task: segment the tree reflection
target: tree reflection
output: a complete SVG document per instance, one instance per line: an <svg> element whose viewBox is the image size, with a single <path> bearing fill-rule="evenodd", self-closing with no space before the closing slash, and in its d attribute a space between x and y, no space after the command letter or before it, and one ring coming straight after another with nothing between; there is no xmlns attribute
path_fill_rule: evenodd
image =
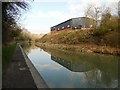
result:
<svg viewBox="0 0 120 90"><path fill-rule="evenodd" d="M114 87L118 87L118 63L119 57L110 55L92 54L94 53L88 54L90 53L80 53L64 51L52 49L45 47L41 47L40 51L43 50L48 53L51 54L51 60L52 60L58 63L71 71L75 73L83 73L84 75L85 81L86 79L89 86L86 87L94 87L92 88L98 87L96 88L107 87L105 88L110 87L108 88ZM33 44L28 44L23 47L27 52L31 52L29 51L34 48L39 48L37 47Z"/></svg>
<svg viewBox="0 0 120 90"><path fill-rule="evenodd" d="M31 44L32 43L22 43L21 45L26 54L28 54L30 52Z"/></svg>
<svg viewBox="0 0 120 90"><path fill-rule="evenodd" d="M89 84L94 84L94 87L118 87L118 84L116 84L118 80L118 61L119 57L112 56L108 56L97 54L96 55L90 54L79 54L66 52L55 50L44 48L44 50L50 53L51 53L51 60L53 60L58 63L70 70L74 72L84 72L84 73Z"/></svg>
<svg viewBox="0 0 120 90"><path fill-rule="evenodd" d="M21 45L23 49L26 53L27 55L29 53L31 49L39 48L37 47L36 47L34 43L28 42L24 43L26 42L22 43L21 44Z"/></svg>

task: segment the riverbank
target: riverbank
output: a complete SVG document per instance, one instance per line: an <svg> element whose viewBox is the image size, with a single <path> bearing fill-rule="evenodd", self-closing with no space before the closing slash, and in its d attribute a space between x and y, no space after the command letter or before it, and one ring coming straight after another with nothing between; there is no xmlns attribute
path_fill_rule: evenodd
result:
<svg viewBox="0 0 120 90"><path fill-rule="evenodd" d="M69 29L67 30L63 30L52 33L47 34L40 39L35 42L39 43L37 44L39 47L39 44L43 46L50 47L56 49L66 50L73 51L83 52L94 53L108 54L115 55L120 55L120 42L119 37L120 33L115 30L109 31L102 33L104 32L100 32L100 30L82 30L78 29L72 30L74 29ZM41 43L43 44L40 44Z"/></svg>
<svg viewBox="0 0 120 90"><path fill-rule="evenodd" d="M62 44L58 44L44 43L36 43L36 46L43 47L47 47L53 49L65 50L72 51L81 52L85 53L83 52L92 53L98 53L103 54L116 55L120 55L120 49L116 48L113 48L109 46L100 46L95 44L83 43L78 44L74 45Z"/></svg>
<svg viewBox="0 0 120 90"><path fill-rule="evenodd" d="M35 74L34 76L36 75L36 80L37 79L40 80L39 78L41 77L38 77L38 74L36 74L36 70L34 68L29 61L26 61L25 55L19 45L20 44L17 44L14 54L12 58L11 62L6 70L3 74L2 86L3 90L5 88L33 88L37 90L38 88L38 86L42 85L41 88L45 88L47 87L43 87L47 85L43 84L42 78L41 80L40 82L42 83L40 84L41 83L36 83L35 78L33 78L33 74L34 71L34 74ZM32 71L33 71L32 73L31 71Z"/></svg>

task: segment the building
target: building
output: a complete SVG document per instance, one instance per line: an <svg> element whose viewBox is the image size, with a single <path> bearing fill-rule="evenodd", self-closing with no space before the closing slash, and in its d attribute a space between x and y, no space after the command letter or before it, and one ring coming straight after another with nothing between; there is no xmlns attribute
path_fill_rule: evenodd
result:
<svg viewBox="0 0 120 90"><path fill-rule="evenodd" d="M94 28L95 26L95 20L85 17L80 17L76 18L72 18L59 24L52 27L51 26L51 31L58 31L69 28L74 29L81 29Z"/></svg>

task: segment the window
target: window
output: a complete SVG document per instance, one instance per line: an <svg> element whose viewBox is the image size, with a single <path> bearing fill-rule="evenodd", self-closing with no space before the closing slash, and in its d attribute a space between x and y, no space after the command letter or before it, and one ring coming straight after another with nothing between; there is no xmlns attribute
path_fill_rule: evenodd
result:
<svg viewBox="0 0 120 90"><path fill-rule="evenodd" d="M70 25L67 25L67 27L70 27Z"/></svg>
<svg viewBox="0 0 120 90"><path fill-rule="evenodd" d="M53 27L54 29L56 28L54 27Z"/></svg>
<svg viewBox="0 0 120 90"><path fill-rule="evenodd" d="M76 29L78 27L73 27Z"/></svg>
<svg viewBox="0 0 120 90"><path fill-rule="evenodd" d="M82 26L83 25L79 25L80 29Z"/></svg>

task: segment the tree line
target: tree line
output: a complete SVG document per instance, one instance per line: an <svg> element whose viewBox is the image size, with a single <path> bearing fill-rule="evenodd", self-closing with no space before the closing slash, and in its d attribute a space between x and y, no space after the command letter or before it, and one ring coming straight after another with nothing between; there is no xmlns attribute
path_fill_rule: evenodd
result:
<svg viewBox="0 0 120 90"><path fill-rule="evenodd" d="M119 20L118 11L118 4L113 4L115 5L111 7L109 6L104 5L100 6L97 6L91 3L89 3L86 8L84 13L86 17L87 17L91 18L95 20L95 28L100 31L97 31L102 34L103 33L108 31L109 30L115 30L119 32L120 32L120 30L117 29L120 27L119 23L118 25L120 18Z"/></svg>
<svg viewBox="0 0 120 90"><path fill-rule="evenodd" d="M18 24L18 22L20 18L22 13L21 14L21 10L27 11L29 9L29 5L28 2L2 2L2 41L3 45L8 44L10 42L17 40L28 40L32 37L30 37L30 32L29 32L23 28Z"/></svg>
<svg viewBox="0 0 120 90"><path fill-rule="evenodd" d="M108 45L114 47L120 48L120 29L119 31L120 25L119 23L120 21L118 9L118 3L111 3L114 5L110 6L103 5L101 6L97 6L89 3L86 8L84 14L85 12L85 16L91 18L95 20L95 30L93 31L93 35L95 40L93 41L100 45Z"/></svg>

